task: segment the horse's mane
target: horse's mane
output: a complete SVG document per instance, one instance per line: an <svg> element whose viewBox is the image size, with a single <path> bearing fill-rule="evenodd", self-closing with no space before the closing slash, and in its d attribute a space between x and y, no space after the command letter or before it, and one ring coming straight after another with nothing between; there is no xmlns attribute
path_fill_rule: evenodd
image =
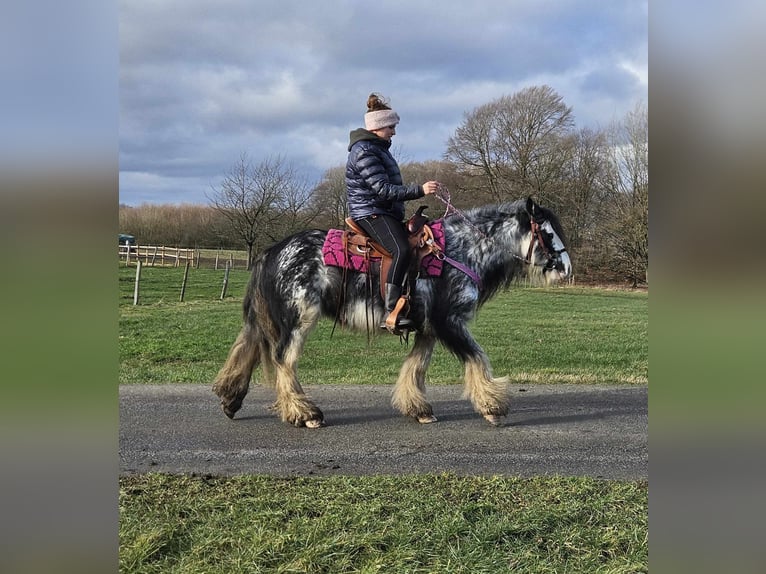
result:
<svg viewBox="0 0 766 574"><path fill-rule="evenodd" d="M519 199L514 201L497 204L492 204L471 208L461 214L473 225L481 229L484 228L489 231L506 221L509 216L517 216L521 225L525 228L529 228L529 218L526 212L526 199ZM541 214L536 218L539 222L546 220L550 222L554 230L566 245L567 240L557 215L551 210L537 204ZM443 218L452 222L462 218L460 213L453 213Z"/></svg>

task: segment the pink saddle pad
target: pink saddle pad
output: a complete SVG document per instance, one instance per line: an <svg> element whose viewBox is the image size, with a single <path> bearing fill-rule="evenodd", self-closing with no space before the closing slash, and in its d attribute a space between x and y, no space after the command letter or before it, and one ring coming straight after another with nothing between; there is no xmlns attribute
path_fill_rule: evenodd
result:
<svg viewBox="0 0 766 574"><path fill-rule="evenodd" d="M348 254L344 248L343 241L343 235L345 231L337 229L329 229L322 250L324 264L362 272L367 272L370 261L378 261L380 258L367 258L362 254ZM421 261L421 276L440 276L443 268L443 262L431 254L427 254ZM439 219L429 223L434 236L435 243L443 250L445 249L443 222Z"/></svg>

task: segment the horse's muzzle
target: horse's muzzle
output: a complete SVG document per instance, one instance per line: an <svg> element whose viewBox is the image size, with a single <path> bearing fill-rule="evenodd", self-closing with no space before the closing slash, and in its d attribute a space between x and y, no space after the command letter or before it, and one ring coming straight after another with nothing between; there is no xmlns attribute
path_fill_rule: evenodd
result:
<svg viewBox="0 0 766 574"><path fill-rule="evenodd" d="M572 272L572 267L570 258L565 250L561 250L552 257L549 260L544 269L544 274L549 282L554 282L564 280L571 276Z"/></svg>

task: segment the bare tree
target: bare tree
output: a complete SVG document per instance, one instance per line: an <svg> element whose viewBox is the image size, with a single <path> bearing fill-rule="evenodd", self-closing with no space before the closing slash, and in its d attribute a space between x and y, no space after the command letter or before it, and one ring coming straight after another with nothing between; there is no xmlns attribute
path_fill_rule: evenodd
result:
<svg viewBox="0 0 766 574"><path fill-rule="evenodd" d="M594 244L592 232L599 225L600 207L603 197L603 189L601 185L607 166L605 153L607 148L607 140L605 132L585 128L570 137L570 146L565 155L567 159L565 180L560 195L562 218L566 228L570 248L578 249L585 243Z"/></svg>
<svg viewBox="0 0 766 574"><path fill-rule="evenodd" d="M272 160L272 169L268 172L274 183L281 191L278 195L275 204L274 218L266 229L266 234L271 242L276 241L286 236L308 227L318 216L319 212L312 200L313 190L305 176L301 175L292 163L279 160Z"/></svg>
<svg viewBox="0 0 766 574"><path fill-rule="evenodd" d="M609 169L605 172L604 185L607 201L606 206L609 216L604 235L614 250L613 254L615 269L635 286L640 282L648 282L648 230L649 192L648 177L648 113L645 103L641 101L622 121L614 125L610 133L609 158Z"/></svg>
<svg viewBox="0 0 766 574"><path fill-rule="evenodd" d="M325 171L321 181L314 190L312 198L312 206L317 216L316 223L325 228L342 228L346 217L348 216L347 195L345 176L345 166L336 166Z"/></svg>
<svg viewBox="0 0 766 574"><path fill-rule="evenodd" d="M241 243L232 240L228 222L220 213L210 206L191 204L162 204L158 205L145 203L136 207L119 205L119 220L120 230L134 235L140 245L160 245L184 247L220 247L235 248Z"/></svg>
<svg viewBox="0 0 766 574"><path fill-rule="evenodd" d="M566 139L574 125L571 108L565 105L561 96L548 86L536 86L520 90L510 98L500 99L503 103L499 110L499 136L497 144L503 163L507 168L506 175L511 188L524 195L533 194L549 204L554 203L553 197L546 197L546 193L554 190L562 178L562 171L568 156L561 150L566 148Z"/></svg>
<svg viewBox="0 0 766 574"><path fill-rule="evenodd" d="M464 122L448 141L445 157L459 165L467 174L475 177L478 189L485 190L496 202L532 193L549 202L561 180L566 158L561 150L574 125L571 108L565 105L560 95L548 86L534 86L522 90L511 96L504 96L478 108L466 116Z"/></svg>
<svg viewBox="0 0 766 574"><path fill-rule="evenodd" d="M302 215L302 208L308 204L309 195L307 183L298 177L293 166L285 161L281 156L271 157L254 166L243 151L238 162L231 168L217 188L213 187L212 194L207 197L214 208L225 216L235 233L247 247L249 267L252 265L255 249L275 240L302 224L307 217Z"/></svg>
<svg viewBox="0 0 766 574"><path fill-rule="evenodd" d="M464 173L475 181L474 187L483 191L495 201L499 201L503 198L501 164L499 153L494 144L496 137L494 132L497 128L497 110L500 104L496 101L478 107L471 114L466 114L463 124L457 128L455 135L449 138L445 154L445 158L455 163Z"/></svg>

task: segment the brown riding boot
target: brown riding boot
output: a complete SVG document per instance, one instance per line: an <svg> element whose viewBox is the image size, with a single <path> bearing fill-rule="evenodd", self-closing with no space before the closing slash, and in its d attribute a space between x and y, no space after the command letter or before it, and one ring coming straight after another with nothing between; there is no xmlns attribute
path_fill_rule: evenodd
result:
<svg viewBox="0 0 766 574"><path fill-rule="evenodd" d="M385 303L386 316L381 323L380 328L391 330L387 322L389 317L396 307L401 295L402 288L395 284L385 283ZM398 315L393 329L400 330L414 330L415 326L413 321L406 317Z"/></svg>

